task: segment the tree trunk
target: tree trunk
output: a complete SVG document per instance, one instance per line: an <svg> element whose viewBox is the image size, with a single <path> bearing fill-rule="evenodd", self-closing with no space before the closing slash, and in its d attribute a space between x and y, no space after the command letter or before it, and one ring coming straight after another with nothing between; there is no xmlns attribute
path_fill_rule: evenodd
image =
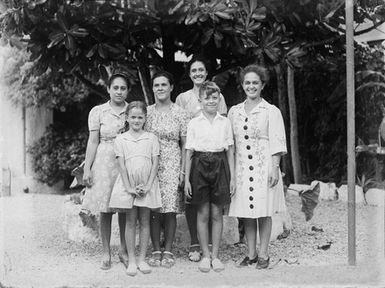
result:
<svg viewBox="0 0 385 288"><path fill-rule="evenodd" d="M301 171L299 150L298 143L298 129L297 116L295 96L294 81L294 70L289 66L287 66L287 76L288 98L290 118L290 143L293 169L294 181L296 183L301 183L302 179L302 175Z"/></svg>
<svg viewBox="0 0 385 288"><path fill-rule="evenodd" d="M138 67L138 73L142 90L144 99L147 105L150 105L154 103L154 98L153 100L152 94L150 90L150 86L151 86L148 80L150 78L148 71L146 71L146 67L144 67L141 65L139 66Z"/></svg>
<svg viewBox="0 0 385 288"><path fill-rule="evenodd" d="M287 92L286 83L284 75L284 63L279 63L274 66L275 71L277 80L278 102L279 108L281 111L284 121L286 134L288 135L290 126L289 127L290 119L288 114L287 99ZM289 184L286 182L292 182L293 176L293 172L291 167L290 158L290 150L288 150L288 155L282 157L282 169L286 175L284 183ZM291 143L287 143L289 148L289 144Z"/></svg>

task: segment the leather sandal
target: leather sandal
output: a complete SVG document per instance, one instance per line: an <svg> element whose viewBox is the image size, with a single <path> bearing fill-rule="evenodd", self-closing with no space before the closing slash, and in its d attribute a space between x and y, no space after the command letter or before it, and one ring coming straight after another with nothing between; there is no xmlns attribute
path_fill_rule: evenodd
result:
<svg viewBox="0 0 385 288"><path fill-rule="evenodd" d="M161 265L162 266L166 268L171 268L175 263L174 254L168 251L164 251L163 254L162 258Z"/></svg>
<svg viewBox="0 0 385 288"><path fill-rule="evenodd" d="M160 251L154 251L154 253L153 251L149 260L148 259L148 264L153 267L157 267L161 266L162 256L162 252Z"/></svg>

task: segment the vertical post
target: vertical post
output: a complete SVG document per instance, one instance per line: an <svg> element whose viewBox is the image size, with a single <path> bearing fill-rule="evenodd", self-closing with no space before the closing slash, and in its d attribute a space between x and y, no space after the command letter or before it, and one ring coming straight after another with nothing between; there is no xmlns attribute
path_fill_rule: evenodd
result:
<svg viewBox="0 0 385 288"><path fill-rule="evenodd" d="M355 185L356 172L355 153L355 98L354 75L354 49L353 26L353 0L345 0L346 32L346 65L347 99L347 143L348 165L348 241L348 261L349 265L356 265L356 216Z"/></svg>

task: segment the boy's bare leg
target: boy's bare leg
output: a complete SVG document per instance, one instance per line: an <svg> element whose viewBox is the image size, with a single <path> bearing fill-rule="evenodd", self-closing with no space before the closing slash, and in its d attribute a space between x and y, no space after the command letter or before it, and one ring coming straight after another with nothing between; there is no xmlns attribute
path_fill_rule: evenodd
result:
<svg viewBox="0 0 385 288"><path fill-rule="evenodd" d="M205 258L210 258L210 252L208 246L208 227L210 208L210 203L208 202L206 203L200 204L198 205L197 222L197 228L201 247L203 256Z"/></svg>
<svg viewBox="0 0 385 288"><path fill-rule="evenodd" d="M256 244L257 224L257 220L255 219L247 218L243 218L243 220L245 232L247 242L248 250L248 255L249 259L253 259L255 258L257 254L256 249Z"/></svg>
<svg viewBox="0 0 385 288"><path fill-rule="evenodd" d="M262 218L258 218L258 222L260 239L260 246L259 257L263 259L267 259L269 257L268 254L268 249L270 241L271 232L272 228L272 218L270 217L260 217Z"/></svg>
<svg viewBox="0 0 385 288"><path fill-rule="evenodd" d="M220 242L222 237L223 225L223 218L222 213L223 209L223 205L221 205L211 204L211 211L212 231L212 257L213 259L218 258L218 254Z"/></svg>
<svg viewBox="0 0 385 288"><path fill-rule="evenodd" d="M199 243L197 229L197 207L196 205L186 204L185 207L185 212L186 220L187 222L190 235L191 241L190 245L198 244Z"/></svg>

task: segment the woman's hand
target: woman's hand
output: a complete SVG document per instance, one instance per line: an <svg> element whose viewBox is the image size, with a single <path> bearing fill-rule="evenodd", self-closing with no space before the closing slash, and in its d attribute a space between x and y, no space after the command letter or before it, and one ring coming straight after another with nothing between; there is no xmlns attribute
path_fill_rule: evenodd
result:
<svg viewBox="0 0 385 288"><path fill-rule="evenodd" d="M84 169L83 178L83 182L85 186L89 188L90 187L91 187L93 183L92 182L92 171L91 173L90 169Z"/></svg>
<svg viewBox="0 0 385 288"><path fill-rule="evenodd" d="M180 187L184 187L185 176L184 173L181 172L179 175L179 185Z"/></svg>
<svg viewBox="0 0 385 288"><path fill-rule="evenodd" d="M269 187L271 188L275 186L276 185L277 185L279 178L279 168L280 167L277 166L273 167L269 174L269 180L268 178L269 182L267 183L269 183Z"/></svg>
<svg viewBox="0 0 385 288"><path fill-rule="evenodd" d="M186 181L184 184L184 190L185 196L187 199L191 199L192 197L192 190L191 186L190 181Z"/></svg>

